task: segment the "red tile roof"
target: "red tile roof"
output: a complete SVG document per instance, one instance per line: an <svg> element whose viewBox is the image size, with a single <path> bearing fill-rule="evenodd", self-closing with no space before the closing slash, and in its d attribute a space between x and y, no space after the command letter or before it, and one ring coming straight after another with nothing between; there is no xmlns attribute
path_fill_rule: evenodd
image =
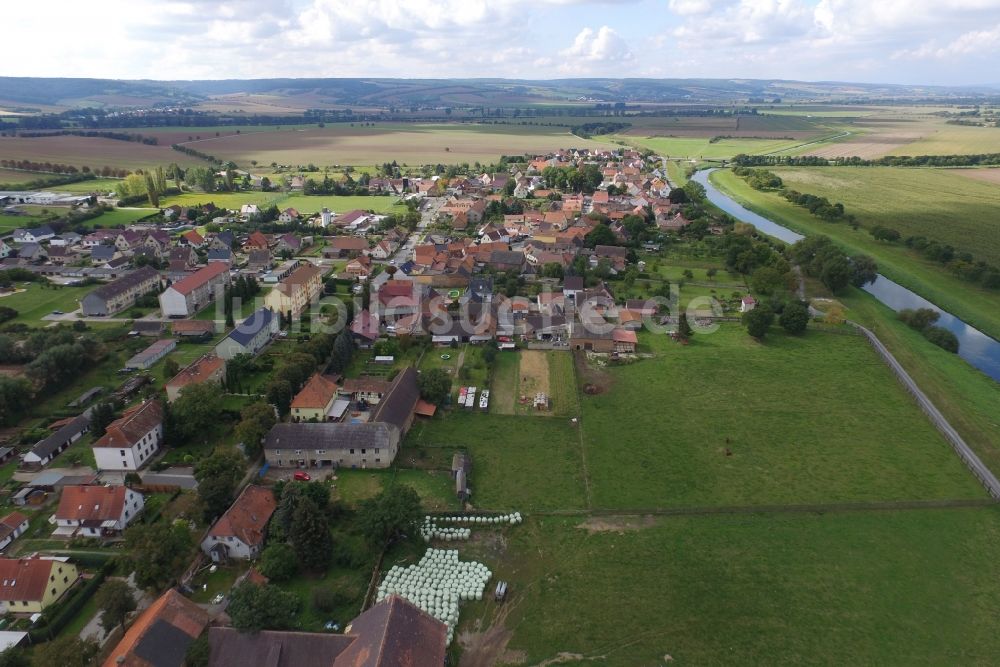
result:
<svg viewBox="0 0 1000 667"><path fill-rule="evenodd" d="M7 601L39 601L43 599L50 574L54 565L61 565L60 561L43 559L38 557L17 559L0 558L0 600Z"/></svg>
<svg viewBox="0 0 1000 667"><path fill-rule="evenodd" d="M24 522L28 520L27 516L19 512L15 511L0 519L0 540L6 539L10 535Z"/></svg>
<svg viewBox="0 0 1000 667"><path fill-rule="evenodd" d="M225 537L232 536L239 539L245 544L252 546L263 544L266 526L277 505L274 495L270 489L249 484L209 531L211 537Z"/></svg>
<svg viewBox="0 0 1000 667"><path fill-rule="evenodd" d="M54 515L57 520L86 521L94 521L117 520L121 518L126 499L126 488L122 486L64 486L59 505Z"/></svg>
<svg viewBox="0 0 1000 667"><path fill-rule="evenodd" d="M128 409L121 418L112 422L107 428L105 434L93 444L93 447L108 448L114 448L131 447L163 421L163 409L158 400L150 400Z"/></svg>
<svg viewBox="0 0 1000 667"><path fill-rule="evenodd" d="M167 383L166 386L179 388L198 383L211 379L216 373L225 368L225 360L213 354L208 354L199 358L182 370Z"/></svg>
<svg viewBox="0 0 1000 667"><path fill-rule="evenodd" d="M198 288L220 275L229 271L229 267L226 263L220 262L213 262L207 266L171 285L171 288L182 294L187 294Z"/></svg>
<svg viewBox="0 0 1000 667"><path fill-rule="evenodd" d="M309 380L299 393L295 396L291 404L292 408L309 408L322 409L335 397L338 385L317 372Z"/></svg>

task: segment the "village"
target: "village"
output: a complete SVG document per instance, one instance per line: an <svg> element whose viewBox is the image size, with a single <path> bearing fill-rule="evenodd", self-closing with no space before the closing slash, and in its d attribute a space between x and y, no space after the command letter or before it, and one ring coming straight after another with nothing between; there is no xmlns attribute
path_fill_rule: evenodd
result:
<svg viewBox="0 0 1000 667"><path fill-rule="evenodd" d="M697 189L673 187L654 156L630 149L561 151L510 162L506 171L453 177L369 179L368 188L402 197L409 215L323 209L307 219L289 207L263 222L259 208L167 207L120 229L46 224L15 229L2 247L7 295L25 290L78 294L76 306L34 313L51 346L100 336L99 372L80 364L81 378L98 373L112 384L80 384L75 376L43 378L50 414L8 400L2 457L6 463L0 596L7 620L0 636L10 646L40 643L75 632L109 664L134 664L167 646L182 661L192 646L210 645L213 664L234 664L250 653L280 652L282 664L353 664L360 651L382 651L363 664L398 665L402 654L417 656L415 664L442 664L452 648L458 608L433 620L434 607L415 597L376 596L369 559L409 531L416 514L459 510L468 521L497 522L496 506L478 504L475 448L459 445L433 466L415 459L413 429L492 413L531 420L577 416L573 362L606 366L653 356L640 339L646 326L683 345L695 327L738 318L756 305L744 280L719 277L731 223L703 211ZM411 502L406 518L349 555L330 553L329 537L295 538L315 516L293 513L303 494L315 496L312 511L324 518L334 505L377 514L380 502ZM41 193L0 193L7 215L35 205L96 208L107 204L105 195L61 201ZM298 597L292 584L310 586L307 574L331 567L344 574L326 596ZM117 579L120 613L107 625L95 607L95 594ZM300 609L296 626L265 620L261 605ZM422 531L429 542L449 540L466 529L440 529L428 516ZM44 424L44 436L34 441L16 426L23 419ZM407 480L418 494L393 500L404 486L376 471ZM11 340L32 335L32 326L7 327ZM373 648L386 633L397 637L392 648ZM245 589L250 585L269 592L254 603ZM338 542L358 529L339 527ZM282 628L317 632L307 638ZM155 561L155 573L136 563ZM588 382L582 392L605 391Z"/></svg>

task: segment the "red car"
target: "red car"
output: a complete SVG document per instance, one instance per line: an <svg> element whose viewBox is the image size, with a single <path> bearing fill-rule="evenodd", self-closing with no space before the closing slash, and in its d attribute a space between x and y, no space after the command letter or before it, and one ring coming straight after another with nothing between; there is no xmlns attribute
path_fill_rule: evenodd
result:
<svg viewBox="0 0 1000 667"><path fill-rule="evenodd" d="M310 481L311 478L309 474L303 471L296 471L293 476L294 480L299 481Z"/></svg>

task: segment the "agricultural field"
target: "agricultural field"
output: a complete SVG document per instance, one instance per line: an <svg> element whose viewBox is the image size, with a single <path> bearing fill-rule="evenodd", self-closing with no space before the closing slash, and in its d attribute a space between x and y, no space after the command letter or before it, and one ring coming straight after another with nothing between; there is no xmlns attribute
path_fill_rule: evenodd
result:
<svg viewBox="0 0 1000 667"><path fill-rule="evenodd" d="M332 124L322 128L297 126L267 131L225 135L184 142L185 146L229 160L245 167L255 160L261 164L303 165L311 163L321 166L348 165L368 165L394 161L409 165L494 161L502 155L551 150L569 145L597 147L608 146L605 142L581 139L570 135L567 127L469 124L377 124L369 126Z"/></svg>
<svg viewBox="0 0 1000 667"><path fill-rule="evenodd" d="M723 139L714 142L711 137L667 137L663 136L647 137L640 137L629 135L609 135L640 148L647 148L665 157L682 157L696 159L719 159L730 158L740 153L751 154L768 154L784 151L801 145L804 141L793 139L757 139L745 138Z"/></svg>
<svg viewBox="0 0 1000 667"><path fill-rule="evenodd" d="M513 414L546 417L557 416L575 416L580 413L572 356L559 351L523 350L518 352L501 352L498 356L491 385L491 412L509 415ZM535 393L546 393L550 399L550 410L536 410L532 404Z"/></svg>
<svg viewBox="0 0 1000 667"><path fill-rule="evenodd" d="M0 169L0 183L11 185L15 185L32 180L40 176L30 172L4 169Z"/></svg>
<svg viewBox="0 0 1000 667"><path fill-rule="evenodd" d="M1000 546L1000 514L995 507L951 510L728 516L566 518L533 516L524 524L503 530L503 539L492 539L488 531L462 548L462 557L487 561L498 579L510 582L509 600L503 605L480 601L463 606L458 641L469 664L544 664L548 661L627 667L670 663L764 665L787 664L989 664L1000 647L995 627L997 582L1000 568L991 554Z"/></svg>
<svg viewBox="0 0 1000 667"><path fill-rule="evenodd" d="M864 168L846 167L814 168L782 168L773 169L789 188L842 202L849 213L853 213L864 227L884 226L896 229L904 236L923 236L954 247L993 264L1000 265L1000 220L996 215L1000 202L1000 187L983 181L993 177L995 183L1000 183L1000 169L918 169L883 167Z"/></svg>
<svg viewBox="0 0 1000 667"><path fill-rule="evenodd" d="M0 137L0 158L66 164L78 167L87 166L100 169L104 166L129 169L149 168L174 162L183 165L203 165L201 161L171 149L169 145L153 145L95 137L83 137L67 135L29 138L19 137Z"/></svg>
<svg viewBox="0 0 1000 667"><path fill-rule="evenodd" d="M44 189L46 190L60 192L66 192L86 194L94 192L102 193L109 192L114 192L121 180L112 178L98 178L94 179L61 185L51 186Z"/></svg>
<svg viewBox="0 0 1000 667"><path fill-rule="evenodd" d="M812 146L791 152L825 157L856 156L863 158L873 158L889 155L938 155L987 153L1000 152L1000 128L965 126L947 124L944 118L928 115L932 110L927 109L916 113L894 113L890 111L854 119L847 128L852 135L837 143L816 147Z"/></svg>
<svg viewBox="0 0 1000 667"><path fill-rule="evenodd" d="M711 178L713 183L742 204L799 233L826 235L843 247L849 254L865 254L875 259L882 274L914 291L959 318L995 338L1000 337L1000 293L980 287L955 277L938 263L924 258L900 244L891 245L874 240L864 228L854 230L844 224L831 224L811 215L804 209L787 202L778 194L754 190L742 179L727 171L716 171ZM991 248L996 252L996 244L985 238L978 244L984 247L974 254L984 257L983 250ZM905 173L919 180L924 170L910 170ZM851 202L838 196L850 212ZM963 181L960 176L952 176L960 185ZM897 199L889 193L889 202ZM899 203L899 212L905 204Z"/></svg>

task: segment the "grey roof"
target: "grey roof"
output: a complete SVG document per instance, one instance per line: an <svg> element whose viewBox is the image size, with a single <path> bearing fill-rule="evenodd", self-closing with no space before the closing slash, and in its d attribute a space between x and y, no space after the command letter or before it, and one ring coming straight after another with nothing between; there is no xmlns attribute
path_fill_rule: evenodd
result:
<svg viewBox="0 0 1000 667"><path fill-rule="evenodd" d="M240 632L230 627L210 627L208 633L210 652L209 667L229 667L233 665L279 667L331 667L338 656L355 641L354 637L340 634L264 631L253 634Z"/></svg>
<svg viewBox="0 0 1000 667"><path fill-rule="evenodd" d="M261 308L255 312L243 322L237 325L227 337L245 347L260 333L260 331L269 327L274 317L274 313L268 308Z"/></svg>
<svg viewBox="0 0 1000 667"><path fill-rule="evenodd" d="M412 367L407 367L396 376L387 392L380 401L371 417L371 421L392 424L402 431L412 415L416 404L420 397L416 370Z"/></svg>
<svg viewBox="0 0 1000 667"><path fill-rule="evenodd" d="M337 449L390 447L391 442L392 428L389 424L376 422L354 423L284 423L273 426L266 439L265 449Z"/></svg>
<svg viewBox="0 0 1000 667"><path fill-rule="evenodd" d="M131 289L149 280L159 278L158 271L150 266L145 266L130 272L119 278L109 283L97 287L91 294L106 300L110 299Z"/></svg>
<svg viewBox="0 0 1000 667"><path fill-rule="evenodd" d="M133 650L136 656L144 660L153 667L177 667L183 664L188 647L193 643L195 638L162 618L155 621L140 638Z"/></svg>
<svg viewBox="0 0 1000 667"><path fill-rule="evenodd" d="M89 418L81 415L46 438L36 443L31 452L43 459L53 453L63 444L73 437L84 432L89 428L90 422Z"/></svg>
<svg viewBox="0 0 1000 667"><path fill-rule="evenodd" d="M567 276L564 281L564 289L571 291L578 291L584 289L584 278L581 276Z"/></svg>
<svg viewBox="0 0 1000 667"><path fill-rule="evenodd" d="M232 252L230 249L216 248L211 248L207 254L207 261L222 261L231 259Z"/></svg>
<svg viewBox="0 0 1000 667"><path fill-rule="evenodd" d="M93 246L91 249L91 256L92 260L105 261L112 259L118 250L114 245L101 245Z"/></svg>

